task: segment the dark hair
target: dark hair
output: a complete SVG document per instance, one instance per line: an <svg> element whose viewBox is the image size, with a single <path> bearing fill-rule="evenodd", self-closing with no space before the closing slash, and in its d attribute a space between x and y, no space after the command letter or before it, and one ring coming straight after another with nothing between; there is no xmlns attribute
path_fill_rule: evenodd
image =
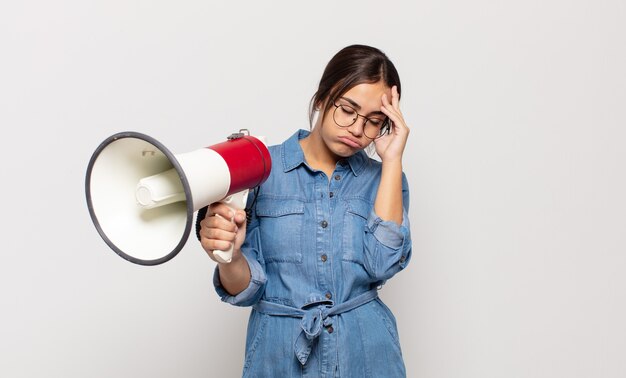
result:
<svg viewBox="0 0 626 378"><path fill-rule="evenodd" d="M321 106L323 102L330 98L324 109L320 109L322 117L328 110L334 101L355 86L364 83L375 83L382 80L388 87L397 86L398 94L401 95L401 86L398 73L394 65L382 51L374 47L363 45L352 45L339 50L328 63L323 73L317 90L311 100L309 110L309 120L311 127L316 109Z"/></svg>

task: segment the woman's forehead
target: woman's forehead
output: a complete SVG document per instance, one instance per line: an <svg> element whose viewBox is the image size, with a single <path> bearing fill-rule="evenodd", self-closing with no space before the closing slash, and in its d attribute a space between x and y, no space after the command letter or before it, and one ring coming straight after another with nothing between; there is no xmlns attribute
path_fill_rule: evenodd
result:
<svg viewBox="0 0 626 378"><path fill-rule="evenodd" d="M352 103L358 105L359 108L366 110L380 110L382 94L386 94L390 100L391 93L391 89L381 81L375 83L364 83L356 85L342 95L341 98L350 99Z"/></svg>

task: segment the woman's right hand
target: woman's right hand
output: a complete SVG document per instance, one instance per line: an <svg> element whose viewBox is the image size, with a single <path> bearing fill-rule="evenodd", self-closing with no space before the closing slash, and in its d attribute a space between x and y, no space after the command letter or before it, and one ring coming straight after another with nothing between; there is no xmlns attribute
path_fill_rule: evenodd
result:
<svg viewBox="0 0 626 378"><path fill-rule="evenodd" d="M222 203L214 203L209 206L206 216L200 223L200 240L202 246L212 260L218 262L213 253L214 250L228 250L234 244L232 260L240 259L241 255L241 247L245 239L246 231L246 211L233 209Z"/></svg>

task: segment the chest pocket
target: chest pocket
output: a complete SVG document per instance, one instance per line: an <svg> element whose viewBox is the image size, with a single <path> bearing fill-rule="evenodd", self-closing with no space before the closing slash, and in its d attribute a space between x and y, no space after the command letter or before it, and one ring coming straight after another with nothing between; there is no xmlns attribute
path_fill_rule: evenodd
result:
<svg viewBox="0 0 626 378"><path fill-rule="evenodd" d="M255 213L259 222L260 241L262 249L263 257L266 263L302 263L302 257L304 210L304 202L299 200L289 199L259 198L256 207Z"/></svg>
<svg viewBox="0 0 626 378"><path fill-rule="evenodd" d="M343 232L342 247L343 253L342 260L363 264L364 258L364 232L367 220L374 205L367 201L358 199L346 200L346 211L344 217Z"/></svg>

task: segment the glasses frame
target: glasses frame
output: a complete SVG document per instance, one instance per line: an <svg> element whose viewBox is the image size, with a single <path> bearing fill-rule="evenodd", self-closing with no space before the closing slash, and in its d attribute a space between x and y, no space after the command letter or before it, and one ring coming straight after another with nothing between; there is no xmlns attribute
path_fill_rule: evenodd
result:
<svg viewBox="0 0 626 378"><path fill-rule="evenodd" d="M373 140L377 139L385 135L389 134L390 130L390 118L386 116L380 128L379 135L373 138L369 136L365 133L365 127L369 121L371 123L371 118L365 116L358 113L354 107L350 105L343 104L339 105L333 101L335 108L333 112L333 120L338 127L345 128L352 126L356 123L359 117L361 117L366 120L363 124L363 134L367 138ZM335 117L337 110L341 107L347 107L353 110L356 116L353 122L349 125L341 125L336 121Z"/></svg>

